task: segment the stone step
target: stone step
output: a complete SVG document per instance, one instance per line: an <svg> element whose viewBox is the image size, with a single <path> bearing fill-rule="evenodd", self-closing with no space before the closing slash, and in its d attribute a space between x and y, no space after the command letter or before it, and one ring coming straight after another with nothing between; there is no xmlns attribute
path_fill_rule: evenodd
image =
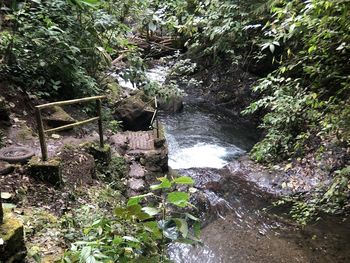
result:
<svg viewBox="0 0 350 263"><path fill-rule="evenodd" d="M140 192L140 191L144 190L145 186L145 181L142 179L138 179L132 178L128 180L128 186L130 190L132 190L136 192Z"/></svg>
<svg viewBox="0 0 350 263"><path fill-rule="evenodd" d="M139 179L144 177L145 176L145 172L144 168L138 163L134 162L130 165L129 177Z"/></svg>

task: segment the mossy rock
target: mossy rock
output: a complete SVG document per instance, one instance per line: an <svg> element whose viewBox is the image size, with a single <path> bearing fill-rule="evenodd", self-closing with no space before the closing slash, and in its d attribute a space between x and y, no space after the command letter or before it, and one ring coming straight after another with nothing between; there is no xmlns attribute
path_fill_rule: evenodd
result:
<svg viewBox="0 0 350 263"><path fill-rule="evenodd" d="M59 127L65 125L72 124L76 122L76 120L70 116L67 112L62 109L64 108L57 106L55 106L47 110L48 111L47 113L48 115L42 119L47 123L48 126L55 128L55 127Z"/></svg>
<svg viewBox="0 0 350 263"><path fill-rule="evenodd" d="M33 177L37 178L45 182L47 182L54 185L62 185L62 179L61 164L60 159L56 158L57 159L51 159L47 161L43 162L40 158L36 157L33 157L29 162L28 170L28 174Z"/></svg>
<svg viewBox="0 0 350 263"><path fill-rule="evenodd" d="M92 155L96 161L97 160L99 163L107 165L110 163L111 159L111 148L109 144L104 144L104 147L102 148L97 144L93 143L95 144L91 144L87 145L87 149L88 153Z"/></svg>
<svg viewBox="0 0 350 263"><path fill-rule="evenodd" d="M0 262L21 262L24 260L26 253L26 249L24 241L24 234L23 225L21 221L17 219L13 213L5 210L4 221L0 226Z"/></svg>

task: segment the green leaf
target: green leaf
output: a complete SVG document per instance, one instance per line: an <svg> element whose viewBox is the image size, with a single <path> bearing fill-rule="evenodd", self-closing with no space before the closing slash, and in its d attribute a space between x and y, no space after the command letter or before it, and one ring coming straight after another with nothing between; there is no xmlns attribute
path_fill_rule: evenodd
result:
<svg viewBox="0 0 350 263"><path fill-rule="evenodd" d="M173 218L174 222L175 221L178 228L178 229L184 238L186 238L188 235L189 230L188 228L188 224L186 220L179 218Z"/></svg>
<svg viewBox="0 0 350 263"><path fill-rule="evenodd" d="M194 180L190 177L186 176L180 176L182 177L175 178L173 181L173 183L180 184L194 184Z"/></svg>
<svg viewBox="0 0 350 263"><path fill-rule="evenodd" d="M151 216L155 216L155 215L159 214L160 210L156 208L150 207L143 207L141 210Z"/></svg>
<svg viewBox="0 0 350 263"><path fill-rule="evenodd" d="M152 221L148 221L144 223L144 226L145 230L151 233L158 239L162 238L162 235L157 223L158 222Z"/></svg>
<svg viewBox="0 0 350 263"><path fill-rule="evenodd" d="M136 242L134 243L139 243L141 242L137 239L131 236L123 236L123 239L127 241Z"/></svg>
<svg viewBox="0 0 350 263"><path fill-rule="evenodd" d="M96 263L96 260L94 256L92 255L90 255L86 260L85 262L88 263Z"/></svg>
<svg viewBox="0 0 350 263"><path fill-rule="evenodd" d="M132 197L128 200L127 206L132 206L138 204L139 204L139 203L142 199L146 197L154 195L152 193L148 193L146 194L140 195Z"/></svg>
<svg viewBox="0 0 350 263"><path fill-rule="evenodd" d="M201 226L200 222L195 222L193 226L193 228L194 234L196 238L200 238L201 232Z"/></svg>
<svg viewBox="0 0 350 263"><path fill-rule="evenodd" d="M200 219L188 213L185 213L186 216L190 219L194 221L200 221Z"/></svg>
<svg viewBox="0 0 350 263"><path fill-rule="evenodd" d="M175 221L171 220L162 220L158 222L159 227L163 230L163 235L168 238L172 240L177 240L178 238L178 234L177 227Z"/></svg>
<svg viewBox="0 0 350 263"><path fill-rule="evenodd" d="M151 21L148 25L149 30L153 32L155 32L157 28L157 26L152 22Z"/></svg>
<svg viewBox="0 0 350 263"><path fill-rule="evenodd" d="M185 207L189 204L188 203L190 197L188 193L182 192L171 192L173 193L169 193L167 197L167 201L170 203L180 207Z"/></svg>
<svg viewBox="0 0 350 263"><path fill-rule="evenodd" d="M158 179L161 181L161 184L155 185L150 186L151 191L152 190L156 190L169 188L173 185L172 184L167 178L163 177Z"/></svg>

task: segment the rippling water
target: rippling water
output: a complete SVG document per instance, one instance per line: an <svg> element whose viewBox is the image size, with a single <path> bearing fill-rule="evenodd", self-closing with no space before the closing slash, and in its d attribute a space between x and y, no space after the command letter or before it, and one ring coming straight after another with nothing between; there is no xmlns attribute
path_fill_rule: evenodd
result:
<svg viewBox="0 0 350 263"><path fill-rule="evenodd" d="M350 262L350 231L349 224L344 223L337 219L321 220L318 224L302 228L295 225L270 212L271 206L270 202L271 197L262 192L252 184L239 178L231 178L229 170L224 165L247 152L257 140L257 134L254 127L241 123L220 113L215 105L199 100L198 97L186 97L184 111L178 114L161 116L161 121L165 124L167 141L169 145L169 165L174 169L178 169L180 173L194 178L198 187L208 202L206 206L205 225L202 231L202 237L203 244L195 246L175 243L169 246L168 252L171 259L178 263L297 263L323 263L330 262L335 263ZM161 83L164 81L167 68L157 67L148 73L148 76Z"/></svg>

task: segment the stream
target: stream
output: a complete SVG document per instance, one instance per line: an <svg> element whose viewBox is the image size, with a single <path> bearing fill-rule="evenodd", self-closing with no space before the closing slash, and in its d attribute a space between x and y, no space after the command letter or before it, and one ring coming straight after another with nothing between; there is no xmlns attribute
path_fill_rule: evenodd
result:
<svg viewBox="0 0 350 263"><path fill-rule="evenodd" d="M171 260L178 263L227 263L231 262L244 263L255 262L260 263L329 262L350 262L350 228L347 223L335 218L321 219L318 223L303 228L284 218L276 211L272 212L271 202L274 198L251 183L239 178L230 178L230 172L227 166L233 160L247 153L258 139L258 135L255 128L231 118L220 111L218 107L200 99L201 95L191 92L184 98L184 109L181 113L173 114L161 114L160 119L165 126L167 142L169 146L169 166L184 175L189 176L196 180L196 185L207 199L209 204L206 208L203 220L203 227L201 236L202 244L194 246L176 243L169 246L168 253ZM150 78L161 83L165 80L167 68L158 66L147 73Z"/></svg>

